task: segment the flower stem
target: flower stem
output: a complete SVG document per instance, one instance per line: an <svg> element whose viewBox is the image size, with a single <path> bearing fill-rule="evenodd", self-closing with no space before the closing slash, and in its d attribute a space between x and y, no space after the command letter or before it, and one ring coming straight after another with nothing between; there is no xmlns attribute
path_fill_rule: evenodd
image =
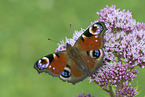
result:
<svg viewBox="0 0 145 97"><path fill-rule="evenodd" d="M109 86L109 92L111 97L115 97L111 86Z"/></svg>

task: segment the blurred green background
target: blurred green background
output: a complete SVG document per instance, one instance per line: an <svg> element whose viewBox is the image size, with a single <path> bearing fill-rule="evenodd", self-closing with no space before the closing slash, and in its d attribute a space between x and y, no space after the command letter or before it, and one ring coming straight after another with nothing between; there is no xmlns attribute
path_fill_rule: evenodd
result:
<svg viewBox="0 0 145 97"><path fill-rule="evenodd" d="M98 86L93 83L87 83L90 81L86 80L75 85L69 84L71 83L62 82L59 78L55 78L45 73L39 75L36 70L34 70L33 66L36 60L43 56L54 52L57 47L57 43L52 41L46 40L49 38L54 39L58 42L66 37L72 37L74 30L80 30L81 28L85 28L89 26L91 22L100 18L97 16L96 12L98 12L102 9L107 5L111 6L112 4L117 6L117 8L121 8L121 10L126 9L132 12L133 18L140 22L145 22L145 0L59 0L0 0L0 68L0 97L72 97L83 92L92 94L99 97L109 97L109 95L98 87ZM132 83L134 87L138 87L139 94L135 97L141 97L145 96L145 84L144 79L145 81L144 73L145 75L145 70L138 68L140 72L137 77ZM69 24L72 23L71 32L70 34L70 29Z"/></svg>

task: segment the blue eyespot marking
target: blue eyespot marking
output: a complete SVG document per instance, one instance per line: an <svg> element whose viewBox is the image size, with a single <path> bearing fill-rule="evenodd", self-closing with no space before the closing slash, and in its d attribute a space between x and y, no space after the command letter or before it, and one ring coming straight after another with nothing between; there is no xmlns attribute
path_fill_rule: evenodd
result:
<svg viewBox="0 0 145 97"><path fill-rule="evenodd" d="M103 30L103 26L100 24L94 24L92 28L94 30L94 34L100 34ZM93 34L93 33L92 32L92 34Z"/></svg>
<svg viewBox="0 0 145 97"><path fill-rule="evenodd" d="M47 57L43 57L43 58L37 61L37 67L41 70L42 70L48 67L49 63L49 59Z"/></svg>
<svg viewBox="0 0 145 97"><path fill-rule="evenodd" d="M42 70L48 67L48 64L45 64L39 63L37 64L39 69Z"/></svg>
<svg viewBox="0 0 145 97"><path fill-rule="evenodd" d="M99 58L100 54L100 51L98 50L94 50L92 54L93 54L93 56L95 59Z"/></svg>
<svg viewBox="0 0 145 97"><path fill-rule="evenodd" d="M101 24L97 24L98 28L100 29L99 34L103 31L103 26Z"/></svg>
<svg viewBox="0 0 145 97"><path fill-rule="evenodd" d="M70 77L71 75L69 71L65 70L64 70L61 75L66 78Z"/></svg>

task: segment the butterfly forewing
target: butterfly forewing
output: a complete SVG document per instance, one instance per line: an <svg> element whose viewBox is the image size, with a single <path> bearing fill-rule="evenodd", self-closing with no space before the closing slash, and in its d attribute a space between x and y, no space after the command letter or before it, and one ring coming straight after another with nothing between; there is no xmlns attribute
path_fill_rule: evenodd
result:
<svg viewBox="0 0 145 97"><path fill-rule="evenodd" d="M75 45L76 47L81 49L82 50L88 51L91 50L97 50L101 48L102 48L104 43L102 42L104 42L103 37L104 31L105 31L108 29L104 26L106 25L102 22L97 22L99 23L96 23L92 26L87 29L79 38L76 42Z"/></svg>
<svg viewBox="0 0 145 97"><path fill-rule="evenodd" d="M44 57L40 59L35 63L34 67L39 73L44 72L48 73L54 76L59 76L63 71L65 66L66 66L68 58L67 54L64 52L56 52L58 53L51 54Z"/></svg>

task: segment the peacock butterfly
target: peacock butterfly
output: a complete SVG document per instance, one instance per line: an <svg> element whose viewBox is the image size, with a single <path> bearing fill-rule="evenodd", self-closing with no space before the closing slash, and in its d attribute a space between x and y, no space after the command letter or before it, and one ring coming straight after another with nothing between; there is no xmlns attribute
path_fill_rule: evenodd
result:
<svg viewBox="0 0 145 97"><path fill-rule="evenodd" d="M39 72L37 73L45 72L50 74L55 77L59 77L61 80L71 82L69 83L75 84L80 81L81 81L87 77L92 75L92 74L98 70L98 68L102 66L103 58L104 54L102 48L104 43L103 39L103 35L104 33L107 29L104 23L105 22L97 22L88 28L77 40L73 46L67 43L65 51L61 51L54 53L48 55L40 59L35 63L34 68Z"/></svg>

